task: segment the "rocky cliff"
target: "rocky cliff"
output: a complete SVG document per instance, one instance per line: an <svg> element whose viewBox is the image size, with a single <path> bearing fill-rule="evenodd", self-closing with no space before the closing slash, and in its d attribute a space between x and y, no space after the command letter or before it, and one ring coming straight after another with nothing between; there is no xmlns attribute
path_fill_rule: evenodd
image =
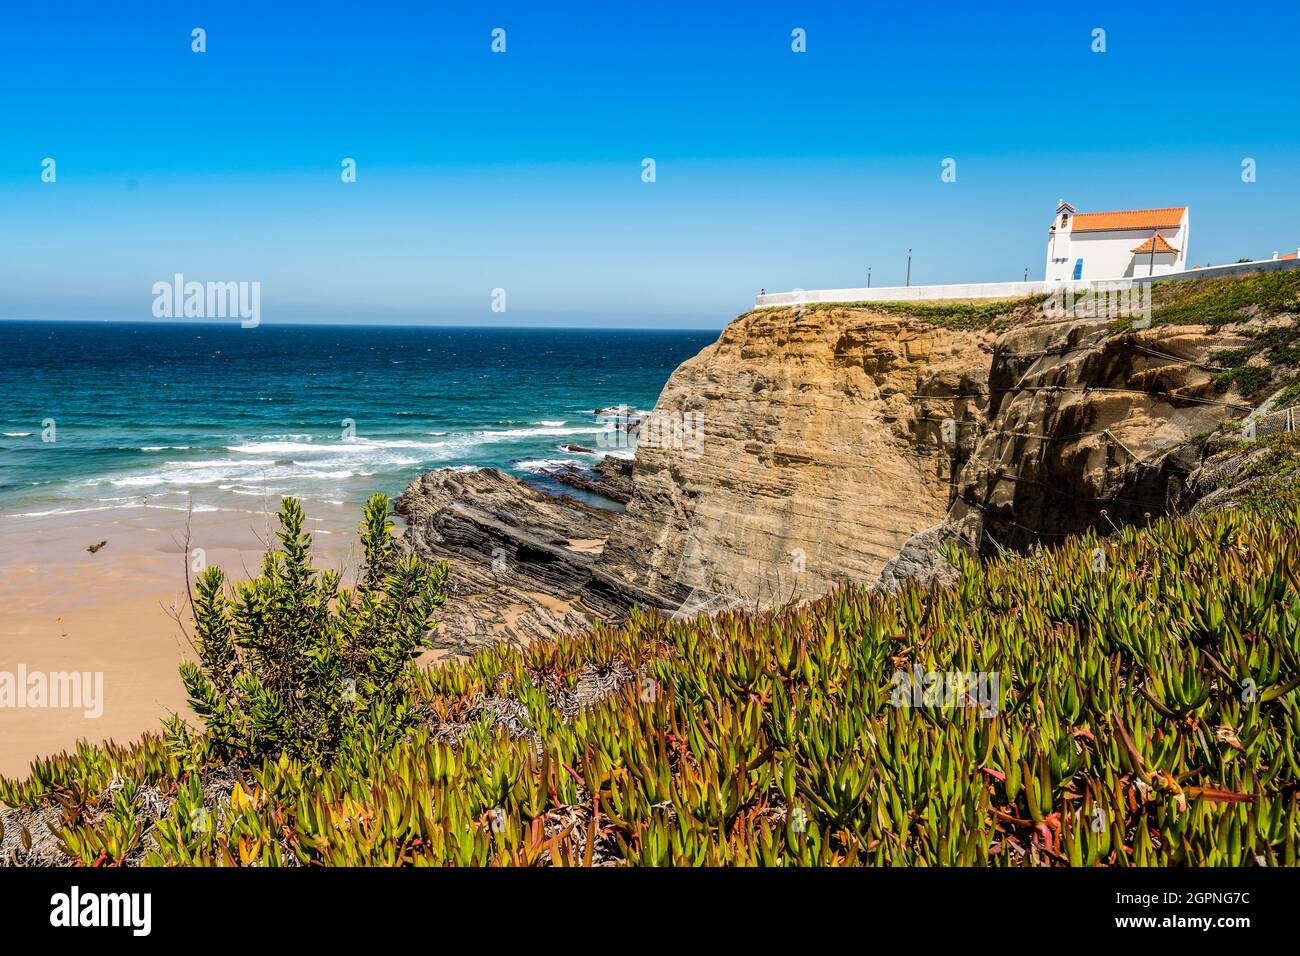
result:
<svg viewBox="0 0 1300 956"><path fill-rule="evenodd" d="M589 476L610 483L627 506L621 515L548 500L507 475L473 481L427 476L404 496L409 541L420 550L471 562L465 586L475 601L451 603L449 630L472 633L472 642L573 630L597 618L616 619L634 603L684 615L731 606L760 607L802 600L849 581L895 587L907 578L944 579L951 570L941 552L950 545L983 554L1029 548L1095 527L1108 530L1220 497L1223 474L1257 478L1259 455L1226 457L1224 434L1274 392L1277 409L1300 398L1299 272L1257 279L1207 280L1158 286L1152 321L1053 314L1036 301L1002 305L812 306L751 312L731 323L715 344L677 368L645 423L629 477L623 464ZM484 576L493 548L504 548L510 571ZM1273 410L1262 426L1291 429L1296 413Z"/></svg>
<svg viewBox="0 0 1300 956"><path fill-rule="evenodd" d="M987 380L995 336L989 332L946 329L916 318L848 308L755 311L731 323L717 342L673 373L649 421L692 422L695 432L678 441L667 426L637 447L632 499L600 562L611 573L689 611L736 604L772 605L817 595L842 582L872 580L913 534L942 520L949 507L955 471L942 431L945 418L964 423L979 418L988 399Z"/></svg>

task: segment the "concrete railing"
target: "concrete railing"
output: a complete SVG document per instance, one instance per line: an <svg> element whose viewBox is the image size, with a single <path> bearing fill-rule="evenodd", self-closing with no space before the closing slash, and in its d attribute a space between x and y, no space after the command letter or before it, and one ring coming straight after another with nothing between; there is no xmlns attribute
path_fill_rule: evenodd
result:
<svg viewBox="0 0 1300 956"><path fill-rule="evenodd" d="M1170 275L1153 277L1156 282L1166 279L1190 279L1266 273L1284 271L1300 268L1300 258L1292 259L1283 259L1279 258L1197 268ZM1137 281L1153 281L1147 277L1140 277Z"/></svg>
<svg viewBox="0 0 1300 956"><path fill-rule="evenodd" d="M760 295L756 299L756 307L782 306L826 302L850 302L855 301L886 302L937 300L992 299L1014 299L1044 294L1073 287L1077 291L1090 287L1090 282L1057 282L1031 281L1027 282L982 283L920 286L856 288L823 290L798 290Z"/></svg>
<svg viewBox="0 0 1300 956"><path fill-rule="evenodd" d="M1300 268L1300 259L1269 259L1219 266L1212 266L1155 276L1136 276L1130 279L1083 280L1075 281L1041 281L810 290L797 290L759 295L754 302L756 308L822 303L853 302L903 302L961 300L1008 300L1059 293L1109 290L1133 284L1273 272Z"/></svg>

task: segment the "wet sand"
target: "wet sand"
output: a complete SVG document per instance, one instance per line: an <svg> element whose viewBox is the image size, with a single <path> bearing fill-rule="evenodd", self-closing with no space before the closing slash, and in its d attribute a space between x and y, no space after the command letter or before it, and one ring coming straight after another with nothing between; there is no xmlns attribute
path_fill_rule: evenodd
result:
<svg viewBox="0 0 1300 956"><path fill-rule="evenodd" d="M186 707L177 667L182 660L195 657L173 614L180 611L187 631L191 630L186 594L186 568L198 547L206 564L222 566L230 580L243 578L258 568L268 540L274 540L276 500L265 502L263 510L198 512L189 518L190 550L185 547L187 512L146 506L103 512L24 518L0 516L0 675L67 673L91 674L86 690L102 675L100 714L87 716L86 697L73 706L0 707L0 774L25 777L31 759L71 749L78 739L131 741L147 730L157 730L161 719ZM343 570L345 582L353 577L359 551L354 531L361 508L324 505L308 509L317 566ZM85 549L101 541L108 542L94 554Z"/></svg>

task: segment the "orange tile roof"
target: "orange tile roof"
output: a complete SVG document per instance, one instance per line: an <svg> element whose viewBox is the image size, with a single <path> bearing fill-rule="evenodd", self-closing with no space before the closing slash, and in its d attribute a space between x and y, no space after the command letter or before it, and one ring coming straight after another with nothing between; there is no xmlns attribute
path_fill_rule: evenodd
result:
<svg viewBox="0 0 1300 956"><path fill-rule="evenodd" d="M1147 240L1131 251L1134 253L1151 253L1153 242L1155 245L1155 251L1161 253L1176 253L1179 251L1173 247L1165 240L1163 236L1158 233L1152 238Z"/></svg>
<svg viewBox="0 0 1300 956"><path fill-rule="evenodd" d="M1175 228L1179 226L1186 211L1186 207L1171 207L1155 209L1083 213L1077 213L1073 219L1072 228L1073 232L1110 231L1144 229Z"/></svg>
<svg viewBox="0 0 1300 956"><path fill-rule="evenodd" d="M1293 252L1288 254L1280 255L1279 259L1297 259L1297 252Z"/></svg>

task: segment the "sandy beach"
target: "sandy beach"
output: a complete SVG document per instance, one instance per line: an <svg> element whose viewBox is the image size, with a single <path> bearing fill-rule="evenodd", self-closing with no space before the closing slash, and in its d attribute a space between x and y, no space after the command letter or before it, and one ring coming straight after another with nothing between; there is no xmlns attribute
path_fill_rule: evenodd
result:
<svg viewBox="0 0 1300 956"><path fill-rule="evenodd" d="M6 401L0 411L0 774L25 773L30 760L74 746L78 738L131 740L185 704L176 666L191 649L168 609L184 611L187 503L193 501L191 545L236 581L259 566L283 494L300 498L314 531L318 566L339 570L346 585L357 565L356 527L365 501L376 491L398 496L416 477L433 470L469 471L487 466L561 491L553 471L600 461L603 443L627 441L618 424L595 409L650 409L673 369L716 339L716 332L486 328L269 323L252 330L217 322L68 322L0 321L0 377ZM103 709L17 702L14 689L58 678L63 689L73 673L102 679ZM455 651L445 643L420 657L430 663ZM524 596L513 615L543 604ZM578 539L571 546L591 553L600 543Z"/></svg>
<svg viewBox="0 0 1300 956"><path fill-rule="evenodd" d="M186 706L176 666L194 655L174 615L179 611L188 631L185 566L196 557L223 568L231 580L255 570L276 527L273 511L279 501L269 500L244 511L195 512L142 505L102 512L20 518L0 516L0 682L7 675L81 675L81 700L49 694L43 706L0 706L0 774L25 776L32 759L72 748L79 739L128 741L158 727L161 718ZM349 580L358 560L354 530L360 508L307 505L318 566L340 569ZM93 554L87 547L107 542ZM191 541L186 549L187 519Z"/></svg>

